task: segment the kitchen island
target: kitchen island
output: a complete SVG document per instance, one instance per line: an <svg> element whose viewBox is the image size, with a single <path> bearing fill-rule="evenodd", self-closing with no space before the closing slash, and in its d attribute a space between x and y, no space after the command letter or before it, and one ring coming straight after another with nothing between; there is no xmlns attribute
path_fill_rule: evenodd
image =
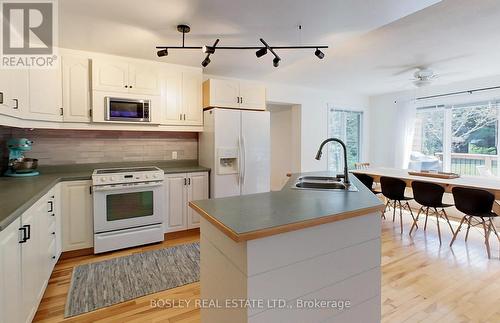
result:
<svg viewBox="0 0 500 323"><path fill-rule="evenodd" d="M381 271L380 212L384 205L352 175L352 182L359 190L354 192L339 190L298 190L290 188L300 175L295 173L281 191L190 202L190 206L201 215L201 323L251 322L380 322ZM334 175L326 172L307 173L307 175Z"/></svg>

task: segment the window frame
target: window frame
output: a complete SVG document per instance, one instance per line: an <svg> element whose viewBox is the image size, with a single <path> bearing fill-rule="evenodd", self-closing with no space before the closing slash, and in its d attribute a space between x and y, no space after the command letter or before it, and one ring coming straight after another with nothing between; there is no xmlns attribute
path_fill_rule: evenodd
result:
<svg viewBox="0 0 500 323"><path fill-rule="evenodd" d="M338 138L345 142L347 137L346 116L347 113L351 113L355 114L359 117L359 121L357 134L358 138L358 155L357 162L359 162L363 159L364 155L363 146L364 148L364 111L359 109L338 108L334 106L327 106L327 136L330 137L330 113L335 112L339 112L344 113L344 118L342 122L343 126L342 133L342 138ZM332 169L329 167L332 156L331 157L330 149L327 149L327 167L329 171L340 171L338 170Z"/></svg>

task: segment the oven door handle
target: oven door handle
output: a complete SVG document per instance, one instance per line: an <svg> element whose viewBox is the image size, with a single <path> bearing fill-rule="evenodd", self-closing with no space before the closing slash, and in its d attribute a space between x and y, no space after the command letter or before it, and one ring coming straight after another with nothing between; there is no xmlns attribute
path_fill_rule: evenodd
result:
<svg viewBox="0 0 500 323"><path fill-rule="evenodd" d="M141 183L135 183L132 185L126 185L121 184L113 185L101 185L93 186L93 191L97 192L98 191L112 191L130 188L146 188L163 186L163 181L159 181L161 182Z"/></svg>

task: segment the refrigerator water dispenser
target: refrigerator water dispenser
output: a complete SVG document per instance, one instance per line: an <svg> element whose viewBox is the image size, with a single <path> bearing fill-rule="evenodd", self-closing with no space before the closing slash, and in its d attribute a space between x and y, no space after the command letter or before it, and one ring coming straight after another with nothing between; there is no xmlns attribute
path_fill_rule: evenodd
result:
<svg viewBox="0 0 500 323"><path fill-rule="evenodd" d="M219 148L217 156L217 175L236 174L239 172L238 167L239 157L238 148Z"/></svg>

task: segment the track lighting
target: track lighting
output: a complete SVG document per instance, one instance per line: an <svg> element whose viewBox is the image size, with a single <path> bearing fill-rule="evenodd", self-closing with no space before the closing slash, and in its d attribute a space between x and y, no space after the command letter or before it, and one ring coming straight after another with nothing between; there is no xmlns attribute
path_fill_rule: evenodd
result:
<svg viewBox="0 0 500 323"><path fill-rule="evenodd" d="M202 61L201 65L204 67L208 66L209 65L211 61L209 57L210 55L209 53L203 61Z"/></svg>
<svg viewBox="0 0 500 323"><path fill-rule="evenodd" d="M157 53L158 58L159 57L163 57L168 55L168 50L166 49L161 49L163 50L159 50Z"/></svg>
<svg viewBox="0 0 500 323"><path fill-rule="evenodd" d="M264 47L260 49L256 52L256 56L259 58L267 54L267 47Z"/></svg>
<svg viewBox="0 0 500 323"><path fill-rule="evenodd" d="M206 46L185 46L185 35L190 32L190 27L187 25L178 25L177 29L182 35L182 46L156 46L158 57L168 56L168 50L174 50L178 49L187 50L201 50L206 56L201 65L204 67L208 66L211 62L210 55L214 54L216 50L256 50L255 55L259 58L265 55L269 52L274 55L273 62L273 67L278 67L281 59L276 52L278 50L292 50L311 49L315 49L314 55L320 59L324 59L325 55L320 49L324 49L329 47L324 45L318 46L270 46L260 37L260 42L265 46L223 46L217 47L219 40L218 38L212 46L204 45Z"/></svg>
<svg viewBox="0 0 500 323"><path fill-rule="evenodd" d="M215 53L215 47L207 46L205 44L202 48L202 52L207 54L211 54Z"/></svg>
<svg viewBox="0 0 500 323"><path fill-rule="evenodd" d="M317 48L314 54L320 59L323 59L325 55L322 51Z"/></svg>

